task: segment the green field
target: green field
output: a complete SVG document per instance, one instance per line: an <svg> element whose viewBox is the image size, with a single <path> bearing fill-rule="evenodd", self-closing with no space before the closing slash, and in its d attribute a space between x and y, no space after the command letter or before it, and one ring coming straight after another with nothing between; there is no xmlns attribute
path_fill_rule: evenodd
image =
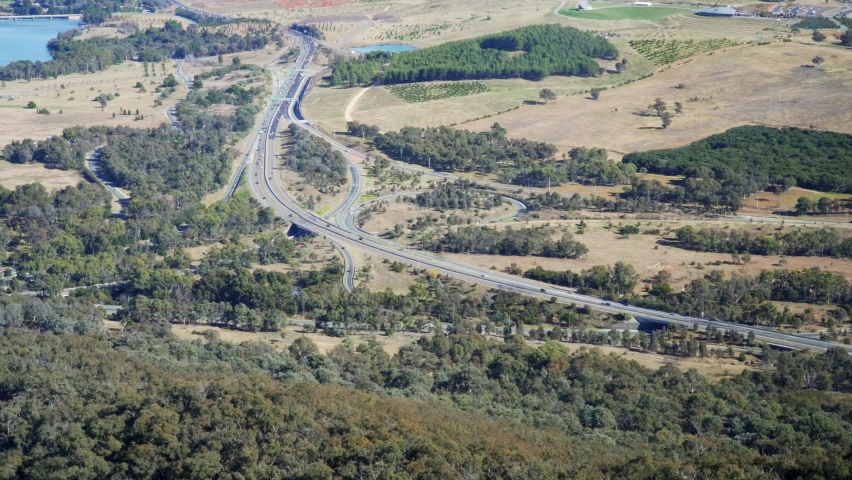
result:
<svg viewBox="0 0 852 480"><path fill-rule="evenodd" d="M579 11L572 9L564 9L559 12L562 15L570 17L595 20L649 20L647 21L659 20L675 14L682 14L694 11L686 7L657 7L655 6L649 7L626 5L625 6L607 7L585 11Z"/></svg>

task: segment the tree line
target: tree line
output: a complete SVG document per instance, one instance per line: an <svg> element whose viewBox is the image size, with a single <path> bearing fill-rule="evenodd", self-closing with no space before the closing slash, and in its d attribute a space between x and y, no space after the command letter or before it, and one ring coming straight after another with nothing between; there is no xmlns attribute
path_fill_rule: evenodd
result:
<svg viewBox="0 0 852 480"><path fill-rule="evenodd" d="M100 24L107 20L111 15L125 9L144 8L152 12L170 3L162 0L111 0L94 3L83 0L42 0L36 3L31 0L16 0L8 6L13 15L36 15L47 14L56 15L76 13L82 14L85 22L91 24Z"/></svg>
<svg viewBox="0 0 852 480"><path fill-rule="evenodd" d="M676 239L682 248L705 252L730 253L748 253L758 255L817 256L827 256L847 258L852 257L852 237L843 236L837 229L827 227L816 229L795 229L770 233L752 232L742 229L695 228L691 226L683 226L675 232Z"/></svg>
<svg viewBox="0 0 852 480"><path fill-rule="evenodd" d="M540 80L552 75L575 76L591 76L600 74L603 70L593 59L615 59L619 52L608 40L593 33L553 24L527 26L504 32L467 40L455 41L424 49L398 53L391 56L370 54L358 59L343 61L332 66L330 84L334 86L347 83L351 85L365 83L370 80L390 84L443 80L463 80L497 78L523 78L531 80Z"/></svg>
<svg viewBox="0 0 852 480"><path fill-rule="evenodd" d="M30 80L36 78L56 78L61 75L96 72L128 60L144 62L161 62L171 58L180 59L188 56L203 57L265 48L267 44L280 38L280 34L274 25L261 24L245 35L229 34L219 28L194 25L184 28L178 21L170 20L161 28L150 28L146 30L136 30L127 37L93 37L82 40L77 39L79 34L75 29L48 42L48 51L53 59L45 62L16 61L0 68L0 80Z"/></svg>
<svg viewBox="0 0 852 480"><path fill-rule="evenodd" d="M521 228L516 230L511 228L499 229L482 226L467 226L449 230L444 236L423 247L431 250L458 253L468 253L498 255L538 256L561 258L581 258L588 252L588 248L582 243L573 239L570 233L564 233L560 239L555 241L550 238L554 232L552 228L544 227Z"/></svg>
<svg viewBox="0 0 852 480"><path fill-rule="evenodd" d="M847 168L852 158L852 135L833 132L803 129L790 127L778 128L759 126L742 126L702 139L684 147L627 154L622 162L635 164L640 170L667 175L687 175L698 168L703 175L722 183L737 178L752 179L742 184L750 183L745 193L752 193L772 185L784 190L796 185L822 191L852 192L852 176Z"/></svg>
<svg viewBox="0 0 852 480"><path fill-rule="evenodd" d="M661 273L654 278L647 296L630 298L631 303L638 303L651 308L679 313L695 317L710 318L731 322L772 326L779 325L790 325L798 327L805 323L811 313L793 314L785 307L781 312L770 300L779 301L833 305L837 306L829 326L848 317L848 310L852 301L852 288L846 278L833 272L813 268L798 270L779 269L763 271L756 276L734 274L727 278L721 271L712 271L702 278L691 281L679 292L675 292L669 284L670 280L668 273Z"/></svg>
<svg viewBox="0 0 852 480"><path fill-rule="evenodd" d="M618 261L613 266L605 265L598 265L577 274L569 270L563 271L549 270L539 266L523 271L523 277L556 285L583 290L603 293L607 296L631 295L639 278L632 265Z"/></svg>
<svg viewBox="0 0 852 480"><path fill-rule="evenodd" d="M556 148L549 144L521 139L509 139L506 135L506 130L496 123L489 132L472 132L443 126L426 128L405 127L398 132L390 132L375 135L372 142L378 150L394 159L429 167L437 170L491 173L498 170L504 165L513 165L519 162L533 163L546 160L556 154ZM359 131L356 125L352 131Z"/></svg>

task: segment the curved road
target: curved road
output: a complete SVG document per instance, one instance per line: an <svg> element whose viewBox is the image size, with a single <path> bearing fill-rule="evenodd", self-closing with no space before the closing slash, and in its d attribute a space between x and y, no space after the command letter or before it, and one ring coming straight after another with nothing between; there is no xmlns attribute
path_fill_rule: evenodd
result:
<svg viewBox="0 0 852 480"><path fill-rule="evenodd" d="M258 134L258 160L249 163L249 188L261 203L274 209L278 214L303 228L329 239L342 250L347 261L346 284L351 289L354 267L346 247L350 245L375 255L429 269L461 280L494 288L512 291L546 300L553 298L560 302L578 304L609 313L627 313L641 321L666 324L695 325L737 331L743 334L754 332L758 339L779 347L823 351L831 347L841 347L852 353L852 348L763 328L667 313L608 301L595 297L579 294L569 290L460 264L436 255L411 249L359 231L354 225L355 205L359 197L361 184L355 163L348 158L353 179L350 191L342 203L324 218L302 208L289 197L278 176L274 175L277 141L267 141L274 138L275 127L270 135ZM297 73L292 82L281 87L287 94L281 105L271 105L272 123L276 128L278 118L283 118L323 138L344 153L364 158L364 154L350 149L311 126L297 114L299 100L310 77L302 72L310 63L317 46L310 38L295 32L289 33L302 41L307 54L300 57Z"/></svg>

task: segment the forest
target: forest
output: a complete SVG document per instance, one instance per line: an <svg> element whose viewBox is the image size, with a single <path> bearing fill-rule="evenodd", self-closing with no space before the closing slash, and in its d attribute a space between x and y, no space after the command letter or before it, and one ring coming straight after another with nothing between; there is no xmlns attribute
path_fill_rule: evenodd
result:
<svg viewBox="0 0 852 480"><path fill-rule="evenodd" d="M1 214L5 222L0 228L0 255L3 265L12 267L17 274L15 278L6 278L5 282L11 291L28 290L41 293L49 297L56 296L62 288L121 281L140 272L169 265L184 269L190 267L183 247L198 244L205 240L257 233L274 228L278 225L271 210L261 208L249 195L241 194L227 202L218 202L208 207L198 203L190 203L179 210L172 196L152 193L150 198L134 198L126 205L124 218L114 217L110 213L108 193L95 183L82 183L50 193L40 184L25 184L11 191L0 188ZM274 251L286 248L286 243L280 240L268 256L283 255ZM162 265L154 260L155 252L165 257Z"/></svg>
<svg viewBox="0 0 852 480"><path fill-rule="evenodd" d="M554 241L550 237L555 233L552 228L540 227L521 228L516 230L510 227L503 229L490 228L485 226L468 226L448 231L444 236L435 240L429 245L424 245L425 248L435 251L497 255L537 256L561 258L580 258L586 255L588 248L582 243L573 239L570 233L565 232L559 240Z"/></svg>
<svg viewBox="0 0 852 480"><path fill-rule="evenodd" d="M617 163L609 160L606 149L577 147L571 150L559 160L552 160L541 162L516 162L514 168L504 168L499 172L498 177L503 182L529 187L547 188L560 185L569 181L583 184L606 185L617 185L628 184L636 178L636 168L633 164Z"/></svg>
<svg viewBox="0 0 852 480"><path fill-rule="evenodd" d="M420 50L396 53L391 56L369 54L357 59L340 62L332 66L330 84L334 86L345 84L363 84L373 80L386 84L391 84L432 81L485 79L492 78L522 78L530 80L540 80L552 75L573 76L588 76L599 75L602 69L593 59L615 59L619 52L608 40L593 33L553 24L527 26L504 32L472 39L449 42ZM387 62L385 69L380 68Z"/></svg>
<svg viewBox="0 0 852 480"><path fill-rule="evenodd" d="M852 173L848 167L852 161L852 135L825 131L811 130L790 127L778 128L759 126L743 126L730 129L723 133L711 136L683 147L629 154L624 156L623 163L633 163L641 171L669 175L685 175L691 178L701 178L710 176L720 183L736 183L744 185L744 193L753 193L774 184L784 189L797 185L801 187L823 191L852 192ZM700 177L694 174L699 171L707 173Z"/></svg>
<svg viewBox="0 0 852 480"><path fill-rule="evenodd" d="M373 142L377 149L394 159L429 167L436 170L490 173L497 171L504 165L529 164L543 161L556 154L555 146L540 142L507 138L505 129L495 123L490 132L472 132L444 126L424 129L412 127L406 127L397 132L390 132L375 135ZM349 126L357 131L357 127Z"/></svg>
<svg viewBox="0 0 852 480"><path fill-rule="evenodd" d="M699 318L709 318L730 322L770 326L789 325L797 327L815 321L812 311L806 310L806 314L792 314L787 306L781 311L769 300L835 306L828 323L830 332L835 332L834 327L847 320L852 312L852 285L842 275L817 268L796 270L780 269L762 271L756 276L741 274L726 275L720 270L709 271L703 278L692 280L680 290L674 289L670 272L663 270L653 277L645 288L647 295L638 295L633 291L637 278L631 266L617 263L614 267L601 265L576 273L569 271L555 271L537 267L518 273L527 278L576 289L580 292L663 311L668 311Z"/></svg>
<svg viewBox="0 0 852 480"><path fill-rule="evenodd" d="M679 292L675 292L668 283L670 279L664 274L659 275L652 283L648 296L631 299L633 303L641 304L650 308L677 312L686 315L709 318L732 322L771 326L786 325L797 327L814 321L812 312L807 311L803 314L792 314L787 306L781 311L768 300L829 305L837 305L828 321L830 332L834 332L834 326L847 319L852 307L852 288L847 280L837 273L812 268L799 270L766 270L755 276L735 274L727 278L721 271L712 271L702 278L691 281Z"/></svg>
<svg viewBox="0 0 852 480"><path fill-rule="evenodd" d="M289 141L286 147L288 152L284 155L282 165L299 173L307 183L317 188L320 192L331 193L336 190L347 181L347 166L343 155L324 140L311 134L292 123L288 128Z"/></svg>
<svg viewBox="0 0 852 480"><path fill-rule="evenodd" d="M843 478L851 468L852 429L849 421L852 361L840 348L821 355L786 353L772 356L772 369L754 370L715 383L692 370L684 372L669 364L654 372L619 357L585 349L573 354L554 341L535 348L516 335L499 344L480 335L433 335L390 356L372 341L354 348L346 341L323 356L309 339L300 338L282 352L261 343L230 344L211 331L195 342L176 340L165 325L154 321L128 324L119 332L105 333L98 308L77 299L47 300L4 296L0 310L0 415L6 428L0 439L0 470L4 477L41 478L62 471L77 478L104 478L120 474L143 478L207 478L234 475L274 478L354 478L370 475L398 478L601 478ZM646 340L659 344L667 336L655 334Z"/></svg>
<svg viewBox="0 0 852 480"><path fill-rule="evenodd" d="M852 237L842 235L838 229L825 227L817 229L792 229L785 231L779 229L771 233L753 232L742 229L695 228L687 225L677 230L674 235L680 247L691 250L706 252L749 254L761 255L810 256L825 256L845 258L852 258Z"/></svg>
<svg viewBox="0 0 852 480"><path fill-rule="evenodd" d="M178 21L170 20L161 28L150 28L146 30L137 30L128 37L95 37L79 40L77 31L73 30L49 42L48 49L53 61L15 61L6 66L0 66L0 80L30 80L36 78L56 78L61 75L96 72L128 60L144 62L160 62L170 59L181 59L187 56L204 57L261 49L271 42L279 40L281 36L273 25L261 22L247 35L230 35L218 28L208 28L191 25L185 29Z"/></svg>
<svg viewBox="0 0 852 480"><path fill-rule="evenodd" d="M503 197L483 191L475 182L460 179L453 182L440 182L431 190L417 194L412 200L417 206L439 210L456 209L466 210L475 209L489 210L503 204Z"/></svg>

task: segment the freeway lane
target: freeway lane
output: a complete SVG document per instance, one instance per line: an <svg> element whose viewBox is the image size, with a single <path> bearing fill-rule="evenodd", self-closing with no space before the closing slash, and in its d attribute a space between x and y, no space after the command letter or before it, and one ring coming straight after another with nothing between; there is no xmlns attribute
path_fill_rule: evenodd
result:
<svg viewBox="0 0 852 480"><path fill-rule="evenodd" d="M599 298L579 294L569 290L459 264L430 253L412 250L357 230L353 224L352 215L361 185L359 176L353 174L353 184L349 194L328 220L303 209L288 196L278 177L274 175L277 141L270 141L270 135L258 135L259 150L263 155L249 166L249 185L252 192L261 203L272 208L280 215L303 228L329 239L343 251L345 258L351 258L345 246L354 246L371 254L433 270L458 279L498 289L503 289L546 300L552 298L564 303L573 303L609 313L627 313L642 321L669 324L696 325L737 331L743 334L754 332L758 339L780 347L821 351L838 345L817 340L750 326L666 313L607 301ZM276 114L324 138L344 153L354 152L296 118L294 112L303 89L309 77L299 72L287 90L286 99ZM316 47L309 38L297 33L290 32L302 39L308 53L298 66L301 71L309 64ZM347 265L347 287L351 286L351 277L354 273L354 266Z"/></svg>

